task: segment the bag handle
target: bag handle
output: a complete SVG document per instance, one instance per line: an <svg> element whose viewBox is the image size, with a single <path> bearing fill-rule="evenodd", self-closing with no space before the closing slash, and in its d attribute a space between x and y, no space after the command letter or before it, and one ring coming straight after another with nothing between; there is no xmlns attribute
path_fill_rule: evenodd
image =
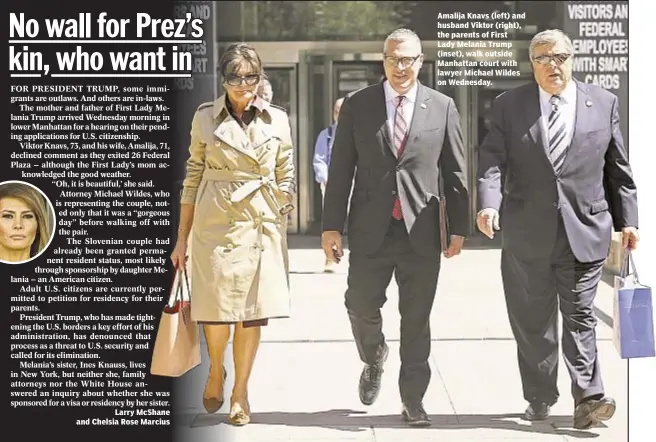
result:
<svg viewBox="0 0 656 442"><path fill-rule="evenodd" d="M625 278L629 275L633 273L634 281L639 284L639 280L636 267L632 255L631 250L627 247L624 251L624 257L620 275L621 278ZM633 272L630 273L631 268L633 268Z"/></svg>
<svg viewBox="0 0 656 442"><path fill-rule="evenodd" d="M182 284L178 275L181 274L184 276L185 284L190 301L191 299L191 292L188 279L187 272L178 266L177 262L175 266L175 271L169 295L169 299L166 305L172 308L176 301L179 301L181 304L184 300L183 295ZM173 305L171 305L171 300L173 300ZM178 284L176 284L176 279L178 280Z"/></svg>
<svg viewBox="0 0 656 442"><path fill-rule="evenodd" d="M184 302L183 292L182 277L178 277L179 273L183 275L188 294L189 294L189 302L191 301L191 293L187 273L186 271L176 265L175 268L175 274L171 292L169 299L164 309L173 309L177 305L177 309L167 313L171 313L178 312L182 317L183 322L186 326L190 321L189 303L186 306ZM175 294L173 296L174 290ZM172 306L171 301L173 301Z"/></svg>
<svg viewBox="0 0 656 442"><path fill-rule="evenodd" d="M184 277L185 284L189 298L189 301L191 301L191 292L189 284L187 272L185 267L185 269L180 269L181 272ZM182 290L180 290L180 300L182 303L183 299L182 294Z"/></svg>
<svg viewBox="0 0 656 442"><path fill-rule="evenodd" d="M178 273L178 267L177 262L174 268L173 279L171 283L171 287L169 292L169 296L165 306L170 307L171 307L171 302L172 298L175 302L175 298L173 297L174 291L176 287L176 280Z"/></svg>

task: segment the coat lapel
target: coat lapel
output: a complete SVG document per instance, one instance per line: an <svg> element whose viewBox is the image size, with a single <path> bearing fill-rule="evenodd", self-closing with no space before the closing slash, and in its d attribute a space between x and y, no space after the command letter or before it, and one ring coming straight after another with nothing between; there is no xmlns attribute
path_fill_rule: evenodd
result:
<svg viewBox="0 0 656 442"><path fill-rule="evenodd" d="M525 107L524 114L529 133L533 142L544 151L546 151L546 136L544 133L541 117L541 112L539 98L539 91L537 85L536 85L535 89L530 88L525 101Z"/></svg>
<svg viewBox="0 0 656 442"><path fill-rule="evenodd" d="M376 134L379 143L383 149L388 148L395 157L395 150L391 138L391 136L387 122L387 104L385 100L385 94L383 86L383 81L379 85L379 94L376 94L378 97L371 107L373 120L378 127Z"/></svg>
<svg viewBox="0 0 656 442"><path fill-rule="evenodd" d="M581 149L584 144L584 141L587 135L587 129L592 126L592 108L593 102L590 96L586 84L572 79L577 86L576 103L575 121L573 126L574 130L570 144L567 150L563 165L561 169L561 173L568 167L571 159L575 157L575 149Z"/></svg>
<svg viewBox="0 0 656 442"><path fill-rule="evenodd" d="M257 162L254 150L252 149L250 141L246 133L240 125L225 108L225 95L214 101L214 115L215 121L220 115L224 109L228 116L220 122L214 131L215 136L229 146Z"/></svg>
<svg viewBox="0 0 656 442"><path fill-rule="evenodd" d="M256 125L250 125L248 131L250 140L252 140L251 145L252 146L251 155L258 160L261 165L264 158L268 155L272 145L266 143L273 138L278 138L270 124L265 125L261 124Z"/></svg>
<svg viewBox="0 0 656 442"><path fill-rule="evenodd" d="M525 108L524 110L525 120L531 140L532 140L536 149L536 153L544 159L548 168L553 171L553 167L549 158L548 153L549 144L548 141L548 131L542 116L539 95L539 89L536 83L535 87L527 89L527 95L525 98Z"/></svg>
<svg viewBox="0 0 656 442"><path fill-rule="evenodd" d="M426 121L431 99L427 92L426 87L417 81L417 85L418 89L413 112L412 120L406 124L409 126L405 151L410 145L412 140L418 139L421 132L426 126ZM380 84L380 95L382 98L382 103L371 106L374 110L376 122L381 121L382 123L378 133L379 142L386 145L396 159L396 149L393 143L388 124L387 103L385 100L385 94L382 81Z"/></svg>
<svg viewBox="0 0 656 442"><path fill-rule="evenodd" d="M427 120L431 102L431 98L427 92L426 87L418 82L418 89L411 122L410 121L406 145L404 152L410 148L411 150L412 142L418 140L422 131L427 128L429 123Z"/></svg>

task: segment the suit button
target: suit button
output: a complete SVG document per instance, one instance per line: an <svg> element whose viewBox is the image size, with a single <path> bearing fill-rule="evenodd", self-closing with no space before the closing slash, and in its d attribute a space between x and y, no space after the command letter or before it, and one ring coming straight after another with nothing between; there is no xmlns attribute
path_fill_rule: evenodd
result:
<svg viewBox="0 0 656 442"><path fill-rule="evenodd" d="M394 189L392 192L392 195L396 195L397 193L396 189L395 191Z"/></svg>
<svg viewBox="0 0 656 442"><path fill-rule="evenodd" d="M552 203L553 207L558 208L559 206L558 202L554 202Z"/></svg>

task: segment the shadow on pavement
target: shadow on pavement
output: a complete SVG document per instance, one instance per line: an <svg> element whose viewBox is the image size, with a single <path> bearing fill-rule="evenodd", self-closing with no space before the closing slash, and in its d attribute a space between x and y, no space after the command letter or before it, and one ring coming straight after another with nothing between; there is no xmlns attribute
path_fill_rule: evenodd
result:
<svg viewBox="0 0 656 442"><path fill-rule="evenodd" d="M618 276L616 273L611 270L607 268L604 268L604 270L602 274L602 282L606 283L609 287L614 287L615 282L615 277Z"/></svg>
<svg viewBox="0 0 656 442"><path fill-rule="evenodd" d="M288 249L314 249L321 250L321 236L316 236L297 234L290 234L287 236L288 242ZM347 243L346 238L345 239L344 243Z"/></svg>
<svg viewBox="0 0 656 442"><path fill-rule="evenodd" d="M594 306L594 311L598 319L612 329L614 326L614 321L612 317L608 314L596 306Z"/></svg>
<svg viewBox="0 0 656 442"><path fill-rule="evenodd" d="M276 425L292 427L318 427L349 432L359 432L377 428L394 429L407 429L415 431L475 429L508 430L529 433L551 434L583 439L595 438L600 436L590 430L582 431L572 428L572 416L552 416L546 421L533 423L521 420L523 415L519 414L453 415L431 415L432 426L422 429L411 429L402 421L400 415L368 415L366 412L346 409L334 409L328 411L303 413L299 412L286 413L282 412L252 413L251 425ZM178 415L176 421L178 425L195 428L225 425L229 425L226 414L216 414L212 415L187 413ZM605 427L602 423L600 427Z"/></svg>
<svg viewBox="0 0 656 442"><path fill-rule="evenodd" d="M288 234L288 249L321 249L321 239L320 235L294 234ZM481 234L476 234L466 240L464 247L465 250L476 250L499 249L501 246L500 234L491 240ZM343 247L348 250L348 238L347 234L343 234Z"/></svg>

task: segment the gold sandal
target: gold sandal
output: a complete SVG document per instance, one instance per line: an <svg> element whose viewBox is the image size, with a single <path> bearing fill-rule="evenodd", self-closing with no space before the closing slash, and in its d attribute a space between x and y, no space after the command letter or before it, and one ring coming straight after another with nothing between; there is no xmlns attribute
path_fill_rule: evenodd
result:
<svg viewBox="0 0 656 442"><path fill-rule="evenodd" d="M232 403L229 417L229 421L234 425L239 426L243 426L251 422L250 410L250 406L248 400L249 399L245 399L245 408L238 402L234 402Z"/></svg>
<svg viewBox="0 0 656 442"><path fill-rule="evenodd" d="M216 413L223 405L224 401L223 393L224 385L227 375L225 368L223 366L223 381L220 392L219 396L215 397L203 397L203 405L207 413L210 414ZM208 378L208 385L211 378Z"/></svg>

